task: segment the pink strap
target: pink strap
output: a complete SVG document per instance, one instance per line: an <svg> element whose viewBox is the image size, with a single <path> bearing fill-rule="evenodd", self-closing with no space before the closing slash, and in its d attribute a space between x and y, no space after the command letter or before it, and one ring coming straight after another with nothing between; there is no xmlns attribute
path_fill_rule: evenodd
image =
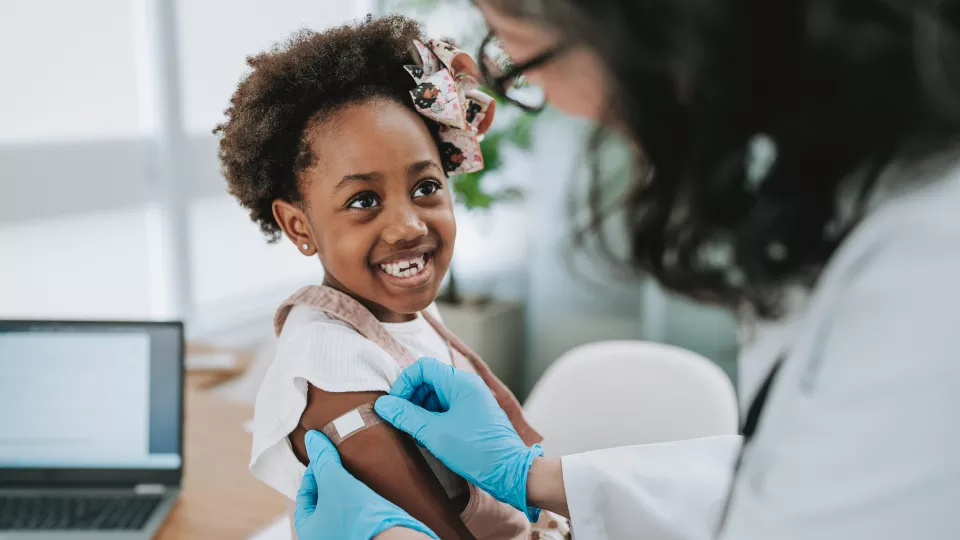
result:
<svg viewBox="0 0 960 540"><path fill-rule="evenodd" d="M326 286L306 286L295 293L281 304L276 313L274 321L275 334L279 335L291 309L296 305L303 304L319 309L347 323L359 333L382 348L404 368L415 362L416 358L386 330L367 308L351 297L341 292Z"/></svg>
<svg viewBox="0 0 960 540"><path fill-rule="evenodd" d="M352 297L326 286L308 286L299 290L281 304L276 313L274 321L275 334L279 335L292 307L301 304L311 306L347 323L359 333L383 349L404 368L417 361L408 349L398 342L374 316L369 310ZM454 356L458 353L466 359L469 367L479 375L490 389L500 406L505 412L525 444L530 445L541 442L543 438L524 418L520 404L512 392L496 376L484 361L458 338L430 314L425 311L420 314L452 348L451 352Z"/></svg>
<svg viewBox="0 0 960 540"><path fill-rule="evenodd" d="M490 389L500 406L505 412L524 443L528 446L542 442L543 438L526 420L523 414L522 408L515 396L510 390L493 372L480 356L471 349L430 314L426 310L420 313L424 318L451 347L465 358Z"/></svg>

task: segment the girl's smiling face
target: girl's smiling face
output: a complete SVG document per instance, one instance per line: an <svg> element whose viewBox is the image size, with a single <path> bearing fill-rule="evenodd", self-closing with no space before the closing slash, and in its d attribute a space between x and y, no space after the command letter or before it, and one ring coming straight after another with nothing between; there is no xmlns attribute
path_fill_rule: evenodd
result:
<svg viewBox="0 0 960 540"><path fill-rule="evenodd" d="M304 202L296 205L280 200L274 201L274 215L288 237L307 255L318 254L325 270L325 283L358 299L383 322L406 321L433 302L451 261L456 235L456 227L448 181L443 170L437 146L422 118L412 110L387 99L373 99L349 105L307 128L306 136L314 157L313 164L302 172L299 180Z"/></svg>

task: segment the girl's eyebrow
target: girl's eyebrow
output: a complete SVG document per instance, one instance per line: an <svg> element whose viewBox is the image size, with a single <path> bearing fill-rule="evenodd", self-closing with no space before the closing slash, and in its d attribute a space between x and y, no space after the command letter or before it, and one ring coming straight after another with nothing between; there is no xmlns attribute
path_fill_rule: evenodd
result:
<svg viewBox="0 0 960 540"><path fill-rule="evenodd" d="M442 173L443 169L434 161L429 159L416 162L412 164L408 167L408 174L412 176L419 174L426 170L426 169L433 168Z"/></svg>
<svg viewBox="0 0 960 540"><path fill-rule="evenodd" d="M377 172L367 172L365 173L355 173L343 176L342 178L333 189L335 193L352 184L366 182L380 182L384 177L383 173ZM433 168L442 173L444 171L434 160L428 159L416 162L408 166L407 170L409 175L413 176L419 174L428 169Z"/></svg>
<svg viewBox="0 0 960 540"><path fill-rule="evenodd" d="M362 182L374 182L382 180L383 176L382 173L376 172L372 172L368 173L356 173L344 176L337 184L334 188L334 193L352 184Z"/></svg>

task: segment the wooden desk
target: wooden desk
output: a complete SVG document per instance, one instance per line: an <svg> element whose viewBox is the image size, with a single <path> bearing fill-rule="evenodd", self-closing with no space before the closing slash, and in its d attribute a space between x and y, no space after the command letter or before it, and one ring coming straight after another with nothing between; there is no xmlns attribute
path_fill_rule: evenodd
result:
<svg viewBox="0 0 960 540"><path fill-rule="evenodd" d="M286 498L252 476L248 468L251 444L251 436L243 430L242 424L252 416L252 408L224 401L195 389L188 381L185 411L184 487L178 504L156 537L161 540L224 539L243 539L265 526L286 511Z"/></svg>
<svg viewBox="0 0 960 540"><path fill-rule="evenodd" d="M255 351L249 350L226 349L212 346L199 342L187 342L185 351L188 356L195 354L209 354L224 353L232 355L236 360L236 365L225 369L188 369L187 384L195 388L202 389L211 388L243 374L254 360Z"/></svg>

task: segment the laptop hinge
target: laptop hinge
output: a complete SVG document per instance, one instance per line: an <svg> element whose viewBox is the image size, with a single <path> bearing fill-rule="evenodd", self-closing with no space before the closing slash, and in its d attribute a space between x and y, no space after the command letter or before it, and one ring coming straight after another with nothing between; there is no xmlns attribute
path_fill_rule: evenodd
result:
<svg viewBox="0 0 960 540"><path fill-rule="evenodd" d="M159 484L137 484L134 488L134 493L137 495L163 495L166 491L166 486Z"/></svg>

